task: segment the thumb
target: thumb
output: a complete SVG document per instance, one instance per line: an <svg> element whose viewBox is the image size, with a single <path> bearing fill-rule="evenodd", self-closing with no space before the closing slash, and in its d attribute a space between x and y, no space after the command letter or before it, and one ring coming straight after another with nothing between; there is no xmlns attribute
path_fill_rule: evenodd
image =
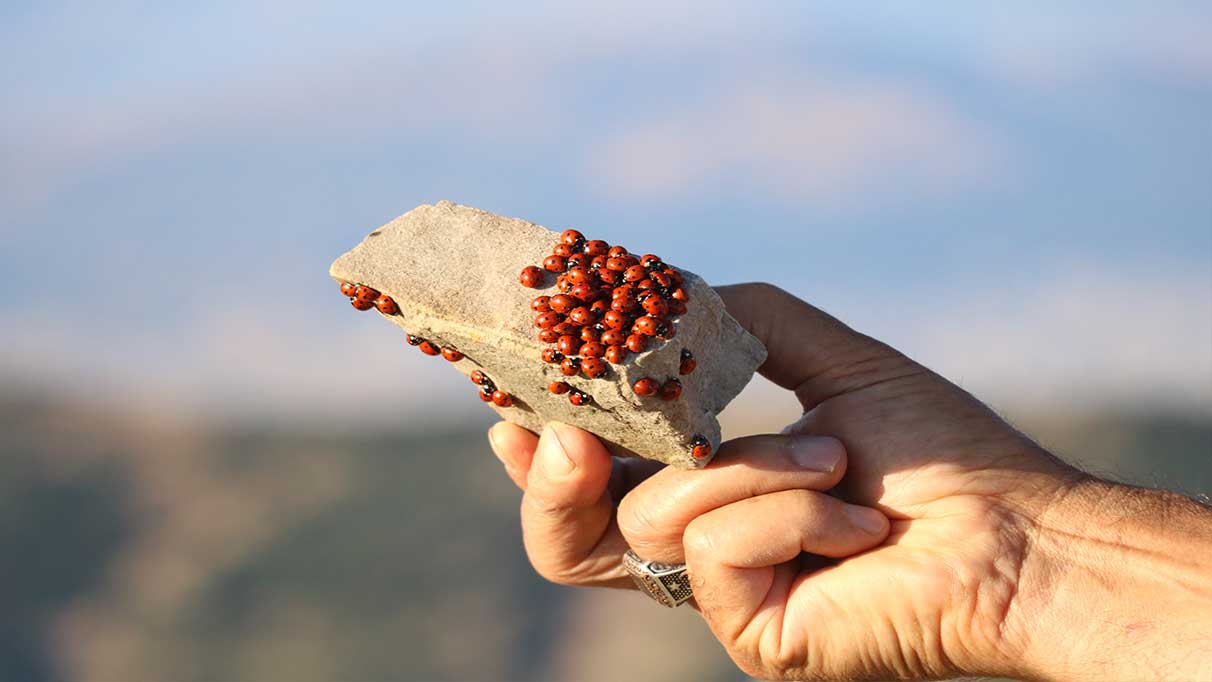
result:
<svg viewBox="0 0 1212 682"><path fill-rule="evenodd" d="M750 283L716 288L728 311L745 329L762 341L768 352L767 359L759 370L762 375L784 388L794 390L806 411L832 397L858 390L874 384L924 371L922 367L887 345L852 329L835 318L781 289L767 283Z"/></svg>
<svg viewBox="0 0 1212 682"><path fill-rule="evenodd" d="M547 425L540 438L528 476L521 512L524 543L532 564L541 575L551 581L564 584L592 584L622 578L617 560L626 548L614 522L613 502L607 488L611 476L612 460L604 445L590 433L568 425L552 422Z"/></svg>

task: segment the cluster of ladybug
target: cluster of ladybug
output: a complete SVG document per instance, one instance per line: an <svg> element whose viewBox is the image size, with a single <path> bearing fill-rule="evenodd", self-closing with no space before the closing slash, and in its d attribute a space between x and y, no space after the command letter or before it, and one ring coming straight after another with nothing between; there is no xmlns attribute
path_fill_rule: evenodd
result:
<svg viewBox="0 0 1212 682"><path fill-rule="evenodd" d="M558 365L565 376L583 374L590 379L606 375L610 364L623 363L629 354L645 352L652 338L667 341L677 334L672 318L686 313L688 297L681 274L650 253L637 258L621 246L612 246L601 240L586 240L578 230L566 230L541 266L526 266L519 275L520 284L531 289L544 286L545 272L557 274L556 295L536 297L531 304L540 341L554 345L543 350L543 361ZM636 382L632 389L639 395L675 401L682 393L681 381L673 377L662 382L646 377ZM588 404L593 398L560 382L553 382L548 388L555 394L569 393L570 401L577 405ZM680 373L686 375L696 368L692 353L683 349Z"/></svg>
<svg viewBox="0 0 1212 682"><path fill-rule="evenodd" d="M511 394L498 390L492 380L480 370L476 369L471 372L469 377L473 383L480 387L479 392L480 399L485 402L491 402L499 407L505 408L513 406L513 398Z"/></svg>
<svg viewBox="0 0 1212 682"><path fill-rule="evenodd" d="M370 287L341 281L339 290L350 299L351 303L356 309L365 311L373 307L386 315L395 315L399 313L399 307L390 296L385 295ZM492 382L477 369L471 375L474 382L480 386L480 398L486 402L491 402L500 407L511 407L514 399L511 394L498 390ZM439 347L427 340L409 333L406 338L409 345L415 346L426 355L435 356L440 355L449 362L458 362L464 358L463 353L450 346Z"/></svg>
<svg viewBox="0 0 1212 682"><path fill-rule="evenodd" d="M340 282L340 291L349 298L353 307L361 311L365 311L374 308L387 315L393 315L399 312L398 306L390 296L384 295L369 286L358 285L348 282Z"/></svg>

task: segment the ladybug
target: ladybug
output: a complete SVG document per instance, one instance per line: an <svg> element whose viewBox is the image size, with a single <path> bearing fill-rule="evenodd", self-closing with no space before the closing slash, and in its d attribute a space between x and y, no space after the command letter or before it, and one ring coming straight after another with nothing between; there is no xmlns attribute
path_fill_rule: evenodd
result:
<svg viewBox="0 0 1212 682"><path fill-rule="evenodd" d="M678 399L682 392L682 387L679 379L671 378L661 385L659 391L659 397L665 401L672 401Z"/></svg>
<svg viewBox="0 0 1212 682"><path fill-rule="evenodd" d="M560 336L570 335L575 337L579 337L581 330L580 326L570 322L565 321L558 324L554 327L552 329Z"/></svg>
<svg viewBox="0 0 1212 682"><path fill-rule="evenodd" d="M553 249L552 254L560 256L567 259L573 255L573 249L569 244L559 243Z"/></svg>
<svg viewBox="0 0 1212 682"><path fill-rule="evenodd" d="M355 291L355 296L357 299L372 303L380 296L380 292L370 287L359 285Z"/></svg>
<svg viewBox="0 0 1212 682"><path fill-rule="evenodd" d="M635 283L636 289L643 291L647 291L655 289L655 283L650 279L646 278Z"/></svg>
<svg viewBox="0 0 1212 682"><path fill-rule="evenodd" d="M620 345L609 345L605 351L604 356L607 361L614 364L621 364L626 358L628 354L628 349Z"/></svg>
<svg viewBox="0 0 1212 682"><path fill-rule="evenodd" d="M677 301L684 303L688 301L688 294L683 288L679 287L674 289L670 295L670 297Z"/></svg>
<svg viewBox="0 0 1212 682"><path fill-rule="evenodd" d="M597 271L599 279L603 282L609 285L616 284L620 278L620 272L604 269Z"/></svg>
<svg viewBox="0 0 1212 682"><path fill-rule="evenodd" d="M556 312L549 311L549 312L540 313L535 318L534 323L536 327L543 329L551 328L563 321L564 317Z"/></svg>
<svg viewBox="0 0 1212 682"><path fill-rule="evenodd" d="M600 342L608 346L621 346L626 343L627 336L623 329L609 329L602 332L600 338Z"/></svg>
<svg viewBox="0 0 1212 682"><path fill-rule="evenodd" d="M506 408L513 405L513 399L512 395L500 390L496 390L491 393L491 399L493 403L499 407Z"/></svg>
<svg viewBox="0 0 1212 682"><path fill-rule="evenodd" d="M572 310L569 314L568 319L574 323L580 325L589 325L596 321L596 317L586 306L580 306Z"/></svg>
<svg viewBox="0 0 1212 682"><path fill-rule="evenodd" d="M570 335L564 335L559 337L557 344L557 348L559 352L567 356L576 355L580 348L581 342L578 337Z"/></svg>
<svg viewBox="0 0 1212 682"><path fill-rule="evenodd" d="M349 282L342 281L340 284L340 290L343 295L349 298L355 297L357 292L357 285Z"/></svg>
<svg viewBox="0 0 1212 682"><path fill-rule="evenodd" d="M670 314L676 317L685 314L687 311L687 307L684 302L677 300L672 300L670 303Z"/></svg>
<svg viewBox="0 0 1212 682"><path fill-rule="evenodd" d="M406 339L408 344L413 346L417 346L425 340L420 337L411 334L407 334Z"/></svg>
<svg viewBox="0 0 1212 682"><path fill-rule="evenodd" d="M669 278L671 287L679 287L683 285L684 279L682 275L676 270L672 268L667 267L660 271Z"/></svg>
<svg viewBox="0 0 1212 682"><path fill-rule="evenodd" d="M474 369L469 375L470 380L474 383L478 385L484 384L487 378L485 374L479 369Z"/></svg>
<svg viewBox="0 0 1212 682"><path fill-rule="evenodd" d="M487 388L483 388L476 392L479 396L482 401L487 403L492 401L492 396L493 390L488 390Z"/></svg>
<svg viewBox="0 0 1212 682"><path fill-rule="evenodd" d="M581 331L580 337L582 341L587 343L600 341L601 331L596 328L596 326L584 326Z"/></svg>
<svg viewBox="0 0 1212 682"><path fill-rule="evenodd" d="M586 357L581 362L581 370L588 378L597 378L605 374L608 370L608 365L601 357Z"/></svg>
<svg viewBox="0 0 1212 682"><path fill-rule="evenodd" d="M441 354L443 358L450 362L458 362L464 358L464 354L454 348L447 346L441 347Z"/></svg>
<svg viewBox="0 0 1212 682"><path fill-rule="evenodd" d="M653 272L648 275L658 288L665 289L669 288L672 284L672 279L666 274L662 272Z"/></svg>
<svg viewBox="0 0 1212 682"><path fill-rule="evenodd" d="M440 354L440 349L432 343L428 341L423 341L419 344L418 348L424 353L431 356L435 356Z"/></svg>
<svg viewBox="0 0 1212 682"><path fill-rule="evenodd" d="M654 336L661 322L656 318L647 315L637 318L632 328L633 333L642 334L648 336Z"/></svg>
<svg viewBox="0 0 1212 682"><path fill-rule="evenodd" d="M557 313L564 314L568 313L575 306L576 302L572 297L566 294L557 294L549 298L548 304L551 310Z"/></svg>
<svg viewBox="0 0 1212 682"><path fill-rule="evenodd" d="M541 329L538 334L538 339L544 343L555 343L558 339L560 335L555 329Z"/></svg>
<svg viewBox="0 0 1212 682"><path fill-rule="evenodd" d="M607 254L610 248L607 242L600 240L592 240L584 243L584 252L592 257L594 257Z"/></svg>
<svg viewBox="0 0 1212 682"><path fill-rule="evenodd" d="M567 278L565 275L561 274L557 279L556 287L560 292L564 293L568 293L571 289L573 285Z"/></svg>
<svg viewBox="0 0 1212 682"><path fill-rule="evenodd" d="M543 362L551 364L559 363L565 358L559 351L554 348L544 348L541 355Z"/></svg>
<svg viewBox="0 0 1212 682"><path fill-rule="evenodd" d="M592 303L589 307L589 309L595 316L599 317L605 314L606 311L610 309L611 306L603 299L599 298Z"/></svg>
<svg viewBox="0 0 1212 682"><path fill-rule="evenodd" d="M606 312L603 316L602 320L604 325L611 329L621 329L629 322L629 318L624 314L613 309Z"/></svg>
<svg viewBox="0 0 1212 682"><path fill-rule="evenodd" d="M680 359L679 374L684 375L690 374L696 368L697 364L692 352L687 349L682 349Z"/></svg>
<svg viewBox="0 0 1212 682"><path fill-rule="evenodd" d="M593 286L586 283L573 285L569 293L573 298L588 303L593 301L596 295L596 291Z"/></svg>
<svg viewBox="0 0 1212 682"><path fill-rule="evenodd" d="M566 376L574 376L578 374L580 369L580 359L573 357L566 357L562 360L560 369L561 373Z"/></svg>
<svg viewBox="0 0 1212 682"><path fill-rule="evenodd" d="M374 302L375 307L382 313L386 315L393 315L399 313L399 308L393 299L389 296L385 295L380 295Z"/></svg>
<svg viewBox="0 0 1212 682"><path fill-rule="evenodd" d="M551 296L544 295L533 299L530 305L532 311L537 312L547 312L551 310L550 305Z"/></svg>
<svg viewBox="0 0 1212 682"><path fill-rule="evenodd" d="M623 256L628 255L628 250L620 245L617 245L610 248L607 253L608 257L614 258Z"/></svg>
<svg viewBox="0 0 1212 682"><path fill-rule="evenodd" d="M565 258L554 254L545 258L543 262L543 268L549 272L558 273L564 272L567 266L567 262Z"/></svg>
<svg viewBox="0 0 1212 682"><path fill-rule="evenodd" d="M572 246L576 245L584 241L584 235L580 232L574 229L567 229L560 234L560 243Z"/></svg>
<svg viewBox="0 0 1212 682"><path fill-rule="evenodd" d="M577 252L568 257L568 263L570 267L583 267L590 269L592 258L587 254L581 252Z"/></svg>
<svg viewBox="0 0 1212 682"><path fill-rule="evenodd" d="M595 341L591 341L583 344L580 348L580 355L586 358L595 357L602 357L605 352L605 347L599 342Z"/></svg>
<svg viewBox="0 0 1212 682"><path fill-rule="evenodd" d="M656 317L663 317L669 313L669 306L667 302L658 296L647 296L642 305L643 309L650 315Z"/></svg>
<svg viewBox="0 0 1212 682"><path fill-rule="evenodd" d="M691 441L691 455L693 459L700 460L711 456L712 449L708 440L703 436L696 434Z"/></svg>
<svg viewBox="0 0 1212 682"><path fill-rule="evenodd" d="M519 276L519 281L524 287L531 288L536 288L540 287L543 281L543 272L537 266L526 266L521 272Z"/></svg>
<svg viewBox="0 0 1212 682"><path fill-rule="evenodd" d="M374 303L370 301L366 301L359 298L351 298L350 301L352 306L356 309L363 311L369 310L374 307Z"/></svg>
<svg viewBox="0 0 1212 682"><path fill-rule="evenodd" d="M624 293L626 294L613 298L610 308L614 310L623 313L634 311L637 304L637 299L629 293Z"/></svg>
<svg viewBox="0 0 1212 682"><path fill-rule="evenodd" d="M593 275L588 269L582 266L573 266L566 273L567 279L575 285L580 284L592 284Z"/></svg>
<svg viewBox="0 0 1212 682"><path fill-rule="evenodd" d="M631 334L626 338L625 345L628 350L637 354L645 351L648 343L648 338L640 334Z"/></svg>
<svg viewBox="0 0 1212 682"><path fill-rule="evenodd" d="M663 265L660 258L653 254L644 254L640 260L640 264L646 269L652 270L653 269L661 269Z"/></svg>
<svg viewBox="0 0 1212 682"><path fill-rule="evenodd" d="M583 392L574 389L569 396L569 400L573 405L580 406L590 405L593 401L592 396Z"/></svg>
<svg viewBox="0 0 1212 682"><path fill-rule="evenodd" d="M646 377L640 379L634 383L633 390L636 394L644 397L655 395L658 391L660 387L656 380Z"/></svg>
<svg viewBox="0 0 1212 682"><path fill-rule="evenodd" d="M608 260L606 256L591 256L589 268L593 271L598 271L605 270Z"/></svg>
<svg viewBox="0 0 1212 682"><path fill-rule="evenodd" d="M606 269L613 271L620 272L627 270L627 261L622 257L615 256L617 257L611 257L606 260Z"/></svg>
<svg viewBox="0 0 1212 682"><path fill-rule="evenodd" d="M553 381L549 383L548 388L549 392L553 394L560 395L566 393L571 390L571 386L567 383L562 381Z"/></svg>

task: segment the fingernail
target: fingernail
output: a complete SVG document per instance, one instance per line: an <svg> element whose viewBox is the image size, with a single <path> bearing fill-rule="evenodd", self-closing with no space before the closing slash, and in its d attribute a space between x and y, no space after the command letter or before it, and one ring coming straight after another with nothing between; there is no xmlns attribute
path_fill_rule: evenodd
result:
<svg viewBox="0 0 1212 682"><path fill-rule="evenodd" d="M838 442L832 439L816 437L800 437L791 439L790 446L792 457L797 464L806 469L814 471L829 473L834 471L838 465L842 456L842 451Z"/></svg>
<svg viewBox="0 0 1212 682"><path fill-rule="evenodd" d="M507 470L513 468L514 464L510 458L508 450L503 450L498 443L498 434L496 433L501 423L500 421L488 430L487 434L491 449L496 457L500 460Z"/></svg>
<svg viewBox="0 0 1212 682"><path fill-rule="evenodd" d="M555 423L549 423L545 428L540 440L538 455L545 471L554 476L566 476L576 469L576 465L569 457L559 438L559 425Z"/></svg>
<svg viewBox="0 0 1212 682"><path fill-rule="evenodd" d="M871 534L879 534L883 532L885 526L886 520L883 514L876 510L858 505L844 504L843 509L844 513L855 526Z"/></svg>
<svg viewBox="0 0 1212 682"><path fill-rule="evenodd" d="M487 430L487 435L490 445L490 447L498 458L501 458L501 452L497 443L495 431L497 427L497 424L495 424Z"/></svg>

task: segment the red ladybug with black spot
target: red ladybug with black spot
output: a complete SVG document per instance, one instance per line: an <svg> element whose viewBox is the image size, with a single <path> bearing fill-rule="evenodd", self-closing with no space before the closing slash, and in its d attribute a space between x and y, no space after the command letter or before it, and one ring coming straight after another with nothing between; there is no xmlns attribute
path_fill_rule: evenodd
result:
<svg viewBox="0 0 1212 682"><path fill-rule="evenodd" d="M661 385L659 391L659 396L662 401L670 401L677 400L680 396L682 392L682 387L681 382L677 379L671 378Z"/></svg>
<svg viewBox="0 0 1212 682"><path fill-rule="evenodd" d="M396 303L390 296L385 295L381 295L373 301L375 306L383 315L394 315L398 313L399 309Z"/></svg>
<svg viewBox="0 0 1212 682"><path fill-rule="evenodd" d="M660 388L660 384L654 379L647 377L640 379L633 384L633 391L638 395L645 397L656 395Z"/></svg>
<svg viewBox="0 0 1212 682"><path fill-rule="evenodd" d="M523 269L519 275L519 281L524 287L531 288L537 288L541 286L543 281L543 272L537 266L528 266Z"/></svg>
<svg viewBox="0 0 1212 682"><path fill-rule="evenodd" d="M608 365L605 360L599 357L584 357L581 362L581 370L588 378L598 378L606 374L608 370Z"/></svg>

